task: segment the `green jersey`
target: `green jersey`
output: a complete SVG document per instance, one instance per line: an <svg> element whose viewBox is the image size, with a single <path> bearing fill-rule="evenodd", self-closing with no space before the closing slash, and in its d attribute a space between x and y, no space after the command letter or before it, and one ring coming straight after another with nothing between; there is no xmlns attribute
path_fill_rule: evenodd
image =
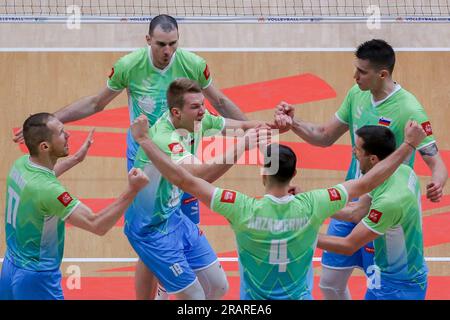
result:
<svg viewBox="0 0 450 320"><path fill-rule="evenodd" d="M432 133L431 125L423 108L414 96L397 84L394 91L382 101L374 102L373 97L370 91L361 91L357 85L353 86L348 93L344 101L336 114L337 119L349 126L351 141L353 147L355 146L356 134L356 130L366 125L379 125L388 126L394 134L398 146L404 141L404 128L408 120L414 120L421 124L427 134L427 136L417 149L420 149L430 144L435 142ZM360 177L360 171L359 164L354 153L352 159L347 175L347 180ZM407 160L407 164L412 167L414 163L414 153L411 158Z"/></svg>
<svg viewBox="0 0 450 320"><path fill-rule="evenodd" d="M302 299L311 295L312 285L312 261L317 241L319 229L325 219L344 207L348 199L347 191L341 184L332 188L316 190L299 194L295 196L289 195L282 198L266 195L260 199L252 198L238 192L216 188L211 205L211 209L227 218L235 232L242 277L244 283L245 293L242 299Z"/></svg>
<svg viewBox="0 0 450 320"><path fill-rule="evenodd" d="M33 163L27 155L17 159L9 173L6 186L7 192L5 216L6 241L7 247L6 257L14 264L21 268L36 271L47 271L59 268L62 260L64 247L65 225L64 221L81 202L70 195L57 179L53 171Z"/></svg>
<svg viewBox="0 0 450 320"><path fill-rule="evenodd" d="M382 279L391 283L401 286L412 282L422 285L426 284L427 267L424 260L422 226L422 221L420 186L419 180L412 169L405 165L401 165L392 176L369 194L373 198L369 213L361 222L372 231L380 235L374 242L375 254L375 263L379 267Z"/></svg>
<svg viewBox="0 0 450 320"><path fill-rule="evenodd" d="M146 155L143 149L139 148L134 165L135 167L143 169L149 178L151 182L138 193L125 216L126 224L126 229L138 233L149 227L156 227L163 232L170 232L174 226L167 225L167 221L170 216L179 209L181 202L181 198L183 191L166 180L153 165ZM149 134L155 144L175 162L179 162L188 157L196 154L198 146L201 142L203 136L209 136L218 134L223 130L225 123L225 119L220 116L215 116L206 111L203 118L195 132L190 133L185 130L175 129L172 123L169 114L168 110L149 130Z"/></svg>
<svg viewBox="0 0 450 320"><path fill-rule="evenodd" d="M167 67L162 70L155 67L152 60L151 47L146 47L137 50L119 59L114 66L107 82L108 88L115 91L120 91L126 88L128 96L130 123L141 114L145 114L148 118L152 126L168 108L166 94L169 86L171 82L179 78L186 78L197 81L203 89L208 87L212 81L207 64L204 59L193 53L182 49L177 49L173 55L171 60ZM129 130L127 138L127 155L132 165L138 146L133 139Z"/></svg>

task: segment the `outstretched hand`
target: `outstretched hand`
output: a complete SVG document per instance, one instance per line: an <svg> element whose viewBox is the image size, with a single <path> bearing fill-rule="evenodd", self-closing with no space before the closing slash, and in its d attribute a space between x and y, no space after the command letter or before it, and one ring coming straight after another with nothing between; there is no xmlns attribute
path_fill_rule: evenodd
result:
<svg viewBox="0 0 450 320"><path fill-rule="evenodd" d="M409 120L405 126L405 132L404 137L405 135L404 141L408 144L409 144L415 148L417 148L426 136L426 134L422 127L415 121L413 121Z"/></svg>
<svg viewBox="0 0 450 320"><path fill-rule="evenodd" d="M78 162L80 162L84 160L87 154L90 147L93 143L94 142L93 137L93 136L95 132L95 128L91 129L87 137L84 142L80 148L74 155L74 156Z"/></svg>
<svg viewBox="0 0 450 320"><path fill-rule="evenodd" d="M141 169L137 168L133 168L129 171L128 176L128 180L130 188L137 192L147 185L149 181L148 177Z"/></svg>
<svg viewBox="0 0 450 320"><path fill-rule="evenodd" d="M24 143L23 130L23 128L20 128L14 133L13 140L16 143Z"/></svg>

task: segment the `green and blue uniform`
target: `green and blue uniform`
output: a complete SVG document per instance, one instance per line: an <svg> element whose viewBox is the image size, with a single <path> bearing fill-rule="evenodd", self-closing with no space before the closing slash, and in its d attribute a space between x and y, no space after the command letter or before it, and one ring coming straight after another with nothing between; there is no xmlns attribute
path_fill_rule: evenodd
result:
<svg viewBox="0 0 450 320"><path fill-rule="evenodd" d="M127 211L125 217L125 226L124 230L131 244L147 267L155 274L169 293L177 293L191 284L196 279L195 271L205 268L216 261L217 257L204 236L199 230L197 226L182 213L180 208L183 191L166 180L149 160L141 147L137 154L134 166L141 169L146 173L150 180L149 184L140 191ZM225 124L225 118L218 116L213 116L207 110L199 127L194 133L189 133L185 130L176 130L167 111L149 130L149 134L154 143L175 162L179 162L196 154L199 145L203 136L219 134L223 129Z"/></svg>
<svg viewBox="0 0 450 320"><path fill-rule="evenodd" d="M205 60L199 56L191 52L181 49L177 49L174 53L168 65L162 70L155 67L152 58L151 47L147 47L139 49L119 59L114 66L107 82L108 88L115 91L120 91L127 88L130 123L141 114L145 114L148 118L151 126L160 118L162 114L168 110L166 93L170 83L179 78L186 78L197 81L203 90L212 83L212 78ZM184 193L182 201L183 201L182 210L193 222L198 224L200 220L199 205L198 200L190 194ZM133 166L138 146L134 140L129 129L127 135L127 166L128 172Z"/></svg>
<svg viewBox="0 0 450 320"><path fill-rule="evenodd" d="M426 294L428 270L424 258L420 184L416 174L409 166L401 165L392 176L368 195L372 198L371 206L368 214L361 222L373 232L381 235L374 241L375 253L375 261L380 277L378 286L376 282L367 290L366 299L424 299Z"/></svg>
<svg viewBox="0 0 450 320"><path fill-rule="evenodd" d="M65 231L65 221L73 211L81 202L70 195L57 179L53 171L33 163L27 154L16 160L7 178L6 192L5 229L7 249L3 266L0 284L0 297L7 299L63 299L62 290L60 285L61 275L59 270L63 256Z"/></svg>
<svg viewBox="0 0 450 320"><path fill-rule="evenodd" d="M358 85L354 85L349 91L341 106L335 115L338 120L348 125L349 129L352 147L355 147L356 135L356 131L360 128L366 125L378 125L387 126L394 134L397 146L398 146L404 141L404 130L406 123L410 120L414 120L421 124L427 133L427 136L420 145L418 149L425 147L435 142L431 129L431 126L427 116L422 106L412 94L397 84L396 84L393 92L383 100L374 103L372 94L369 90L365 91L360 90ZM322 264L328 268L337 269L358 267L366 271L371 266L373 266L373 244L369 243L351 256L347 256L335 253L324 251L322 259ZM353 223L331 219L327 234L335 236L345 237L352 231L355 226ZM348 170L346 180L359 178L361 174L358 160L356 158L354 153ZM413 167L415 155L414 153L406 162L409 166Z"/></svg>
<svg viewBox="0 0 450 320"><path fill-rule="evenodd" d="M277 198L271 195L266 195L260 199L256 199L235 191L216 188L211 204L211 209L225 217L230 223L235 234L241 271L241 299L312 299L313 275L312 261L316 246L319 229L324 220L346 205L348 198L346 190L341 184L332 188L316 190L309 192Z"/></svg>

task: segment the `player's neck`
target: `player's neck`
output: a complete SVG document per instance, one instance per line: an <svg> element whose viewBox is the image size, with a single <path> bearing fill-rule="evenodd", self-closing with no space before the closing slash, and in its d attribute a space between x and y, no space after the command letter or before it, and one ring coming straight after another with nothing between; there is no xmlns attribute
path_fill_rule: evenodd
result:
<svg viewBox="0 0 450 320"><path fill-rule="evenodd" d="M56 163L57 159L53 159L50 157L46 155L39 155L37 156L30 156L30 161L31 161L36 164L49 169L52 170L53 170Z"/></svg>
<svg viewBox="0 0 450 320"><path fill-rule="evenodd" d="M289 191L289 185L283 186L277 185L273 185L267 184L265 190L266 188L265 193L273 196L279 198L281 198L285 196L290 194Z"/></svg>
<svg viewBox="0 0 450 320"><path fill-rule="evenodd" d="M375 102L381 101L387 97L394 91L395 87L395 82L391 79L390 79L383 82L380 87L373 90L371 90L371 93Z"/></svg>

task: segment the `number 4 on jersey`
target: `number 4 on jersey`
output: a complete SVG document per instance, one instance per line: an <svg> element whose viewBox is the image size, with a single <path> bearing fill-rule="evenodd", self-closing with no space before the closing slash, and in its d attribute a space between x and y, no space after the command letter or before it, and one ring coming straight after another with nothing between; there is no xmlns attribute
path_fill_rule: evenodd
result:
<svg viewBox="0 0 450 320"><path fill-rule="evenodd" d="M283 239L279 240L272 240L271 243L269 262L271 264L278 264L279 266L279 272L286 272L287 266L287 265L290 261L287 256L287 239Z"/></svg>

